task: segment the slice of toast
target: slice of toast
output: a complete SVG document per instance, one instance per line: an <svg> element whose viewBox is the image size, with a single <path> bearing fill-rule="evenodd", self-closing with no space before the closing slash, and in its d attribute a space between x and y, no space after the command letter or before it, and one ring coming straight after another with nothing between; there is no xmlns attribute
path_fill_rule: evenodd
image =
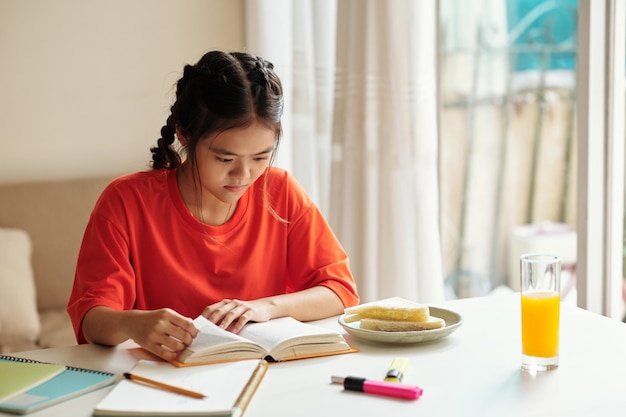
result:
<svg viewBox="0 0 626 417"><path fill-rule="evenodd" d="M428 306L398 297L394 297L346 308L344 312L346 315L345 322L352 322L366 318L385 320L405 321L414 322L424 322L429 319L430 315Z"/></svg>
<svg viewBox="0 0 626 417"><path fill-rule="evenodd" d="M417 331L422 330L429 330L441 328L445 326L445 321L441 318L430 316L428 320L420 322L408 321L383 320L368 318L362 318L360 321L360 328L362 329L379 331L392 332Z"/></svg>

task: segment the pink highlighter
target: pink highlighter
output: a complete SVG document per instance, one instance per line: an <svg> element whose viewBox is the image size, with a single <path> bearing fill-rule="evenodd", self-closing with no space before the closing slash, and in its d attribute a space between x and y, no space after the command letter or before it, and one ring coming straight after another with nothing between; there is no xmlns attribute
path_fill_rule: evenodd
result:
<svg viewBox="0 0 626 417"><path fill-rule="evenodd" d="M414 400L418 399L422 394L422 388L415 386L392 382L371 380L367 380L363 378L348 376L347 378L334 376L331 379L332 383L337 384L342 384L346 390L364 392L364 393Z"/></svg>

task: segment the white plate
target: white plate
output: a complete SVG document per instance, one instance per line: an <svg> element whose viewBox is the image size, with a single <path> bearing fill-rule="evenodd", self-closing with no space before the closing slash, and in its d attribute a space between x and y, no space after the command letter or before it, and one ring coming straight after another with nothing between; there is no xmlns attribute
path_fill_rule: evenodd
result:
<svg viewBox="0 0 626 417"><path fill-rule="evenodd" d="M345 323L345 314L340 316L338 319L339 324L350 334L360 339L377 342L401 344L402 343L415 343L436 340L447 336L456 330L463 322L462 318L458 313L448 310L436 307L429 307L430 315L444 319L446 323L443 328L427 330L400 332L391 332L360 329L360 321Z"/></svg>

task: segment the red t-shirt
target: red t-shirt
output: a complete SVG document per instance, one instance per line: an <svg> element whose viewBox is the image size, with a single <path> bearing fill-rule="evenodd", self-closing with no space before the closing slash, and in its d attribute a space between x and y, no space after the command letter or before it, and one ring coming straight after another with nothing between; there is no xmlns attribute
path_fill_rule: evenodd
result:
<svg viewBox="0 0 626 417"><path fill-rule="evenodd" d="M346 254L319 210L291 175L280 168L270 168L255 183L243 194L231 219L223 225L209 227L191 216L178 190L175 170L158 170L136 173L116 179L102 193L90 217L79 253L73 288L67 307L79 343L86 342L81 330L82 319L93 306L106 306L117 310L170 308L185 316L193 318L200 314L206 306L226 298L247 300L293 292L320 285L328 287L338 295L346 307L356 305L359 300ZM277 219L267 207L266 198L278 216L288 222Z"/></svg>

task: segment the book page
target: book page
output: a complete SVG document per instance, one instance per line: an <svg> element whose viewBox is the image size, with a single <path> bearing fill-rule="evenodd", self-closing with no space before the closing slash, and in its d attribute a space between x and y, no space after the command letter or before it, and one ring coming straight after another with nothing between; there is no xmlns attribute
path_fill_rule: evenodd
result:
<svg viewBox="0 0 626 417"><path fill-rule="evenodd" d="M310 324L301 322L290 317L284 317L271 320L267 322L248 323L238 335L255 342L262 346L269 352L271 357L276 360L282 360L288 357L346 350L350 348L339 332L334 331Z"/></svg>
<svg viewBox="0 0 626 417"><path fill-rule="evenodd" d="M190 346L182 352L179 356L178 360L182 362L189 362L189 358L195 358L196 362L209 357L214 360L231 359L262 358L268 353L263 347L254 342L226 330L222 329L201 315L194 320L194 324L199 331L199 333Z"/></svg>

